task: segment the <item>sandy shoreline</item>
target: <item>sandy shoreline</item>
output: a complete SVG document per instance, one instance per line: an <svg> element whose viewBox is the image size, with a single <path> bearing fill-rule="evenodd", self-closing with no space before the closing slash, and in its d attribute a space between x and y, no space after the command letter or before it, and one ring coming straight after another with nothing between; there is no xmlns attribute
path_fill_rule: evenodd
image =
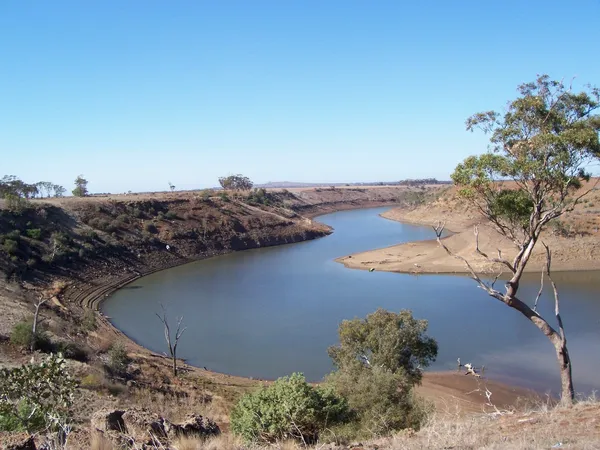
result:
<svg viewBox="0 0 600 450"><path fill-rule="evenodd" d="M447 254L437 243L433 229L431 240L409 242L383 248L339 257L336 261L351 269L373 270L415 274L468 274L463 262ZM495 258L499 248L505 257L512 258L516 251L514 245L496 231L474 216L467 213L461 218L450 217L445 228L453 233L445 238L445 244L455 253L468 259L476 271L483 274L496 274L501 269L500 265L490 262L484 257L475 252L475 244L474 227L478 224L480 249ZM543 238L551 247L553 254L553 271L591 271L600 270L600 241L597 236L586 236L571 238L564 238L546 234ZM399 209L394 209L380 215L381 217L403 223L430 227L437 222L437 217L446 217L438 211L432 211L428 214L418 211L406 211ZM545 258L540 245L535 250L526 272L539 272L545 263Z"/></svg>

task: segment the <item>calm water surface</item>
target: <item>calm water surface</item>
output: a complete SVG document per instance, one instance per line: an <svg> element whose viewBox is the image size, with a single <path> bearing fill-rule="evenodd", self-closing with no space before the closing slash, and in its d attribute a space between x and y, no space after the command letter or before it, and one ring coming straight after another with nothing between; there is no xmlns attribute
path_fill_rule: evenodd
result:
<svg viewBox="0 0 600 450"><path fill-rule="evenodd" d="M271 379L297 371L304 372L309 380L319 380L332 369L326 349L337 342L337 326L342 320L362 317L380 307L391 310L411 309L415 317L429 320L429 332L439 343L439 357L431 370L455 369L457 356L463 361L486 366L488 376L545 391L559 389L558 369L552 346L542 334L517 312L486 296L471 280L464 276L412 275L351 270L333 260L339 256L405 242L432 238L432 229L389 221L378 216L386 207L328 214L317 219L335 228L333 235L313 241L234 253L162 271L140 279L117 292L103 303L102 310L116 326L137 342L154 351L165 352L163 329L155 314L163 302L171 318L183 315L187 329L179 345L178 354L194 365L229 374ZM589 392L600 387L600 274L596 272L555 274L561 295L561 307L573 363L576 391ZM523 298L534 298L539 286L539 274L522 284ZM542 314L551 317L553 306L551 293L547 291L540 301Z"/></svg>

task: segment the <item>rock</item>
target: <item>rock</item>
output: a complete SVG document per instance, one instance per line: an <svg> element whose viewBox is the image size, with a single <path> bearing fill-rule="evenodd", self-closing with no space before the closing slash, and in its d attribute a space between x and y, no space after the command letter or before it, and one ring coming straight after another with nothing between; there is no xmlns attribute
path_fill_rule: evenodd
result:
<svg viewBox="0 0 600 450"><path fill-rule="evenodd" d="M194 435L206 437L209 436L214 436L220 434L220 430L218 426L215 422L208 418L200 415L193 414L188 416L184 422L180 424L169 424L169 429L166 431L170 438L174 435L180 435L189 436Z"/></svg>
<svg viewBox="0 0 600 450"><path fill-rule="evenodd" d="M156 414L144 409L130 409L125 412L122 417L129 437L136 443L143 444L153 444L157 441L164 441L167 436L164 425L165 420Z"/></svg>
<svg viewBox="0 0 600 450"><path fill-rule="evenodd" d="M6 446L1 447L6 450L38 450L35 443L34 436L29 436L25 438L21 438L13 440L12 442L4 443Z"/></svg>
<svg viewBox="0 0 600 450"><path fill-rule="evenodd" d="M91 422L92 427L103 432L109 431L126 432L126 427L123 418L125 411L121 410L105 410L107 409L98 411L92 415Z"/></svg>

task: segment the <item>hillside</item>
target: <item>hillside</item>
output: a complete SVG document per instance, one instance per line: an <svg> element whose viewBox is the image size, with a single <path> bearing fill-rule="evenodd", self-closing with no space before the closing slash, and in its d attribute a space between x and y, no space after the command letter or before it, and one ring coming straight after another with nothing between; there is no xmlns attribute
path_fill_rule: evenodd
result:
<svg viewBox="0 0 600 450"><path fill-rule="evenodd" d="M113 445L101 439L89 422L101 412L120 410L153 418L167 418L174 423L185 421L192 412L214 420L224 434L206 442L192 439L180 443L179 449L244 449L229 433L229 414L234 403L242 394L268 382L215 373L180 362L180 376L173 377L169 359L144 349L113 328L103 315L94 311L106 295L130 281L151 272L190 261L238 250L294 242L326 236L331 230L311 218L324 213L345 209L393 204L403 206L390 214L406 214L414 220L428 210L434 215L447 208L460 209L448 192L441 194L438 188L383 187L368 188L329 188L259 191L247 195L224 194L211 191L36 200L20 213L0 210L0 267L6 275L0 283L0 366L11 367L42 360L44 354L38 350L32 355L9 342L9 337L16 323L32 315L34 301L41 296L50 300L42 307L45 332L51 349L68 349L68 368L80 384L74 403L74 428L69 448L111 449ZM576 445L569 448L585 448L597 433L594 405L574 410L556 426L558 415L546 412L533 419L518 412L496 415L495 410L513 411L517 397L529 404L537 397L530 392L484 379L465 377L462 373L426 373L416 392L435 404L436 412L428 426L417 433L408 432L389 438L366 443L362 448L502 448L503 443L510 442L513 448L543 448L566 436ZM107 369L111 364L111 352L121 344L129 361L125 376L112 376ZM0 434L0 443L22 441L25 436ZM361 446L321 446L316 448L348 449ZM528 427L537 423L540 428L532 438ZM486 388L493 392L493 404L485 396ZM297 448L295 444L282 444L284 448Z"/></svg>

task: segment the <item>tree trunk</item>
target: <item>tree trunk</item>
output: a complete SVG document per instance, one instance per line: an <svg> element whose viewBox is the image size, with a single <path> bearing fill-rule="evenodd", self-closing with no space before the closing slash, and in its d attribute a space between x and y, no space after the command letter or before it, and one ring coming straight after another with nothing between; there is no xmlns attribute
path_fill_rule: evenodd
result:
<svg viewBox="0 0 600 450"><path fill-rule="evenodd" d="M32 331L32 338L30 348L31 352L35 351L37 332L37 326L39 315L39 311L41 304L42 303L37 303L35 306L35 311L33 320Z"/></svg>
<svg viewBox="0 0 600 450"><path fill-rule="evenodd" d="M177 366L176 353L174 352L172 356L172 365L173 375L176 376L177 376Z"/></svg>
<svg viewBox="0 0 600 450"><path fill-rule="evenodd" d="M562 339L554 343L559 364L561 379L561 403L564 405L572 405L575 396L573 387L571 361L566 344L566 340Z"/></svg>

